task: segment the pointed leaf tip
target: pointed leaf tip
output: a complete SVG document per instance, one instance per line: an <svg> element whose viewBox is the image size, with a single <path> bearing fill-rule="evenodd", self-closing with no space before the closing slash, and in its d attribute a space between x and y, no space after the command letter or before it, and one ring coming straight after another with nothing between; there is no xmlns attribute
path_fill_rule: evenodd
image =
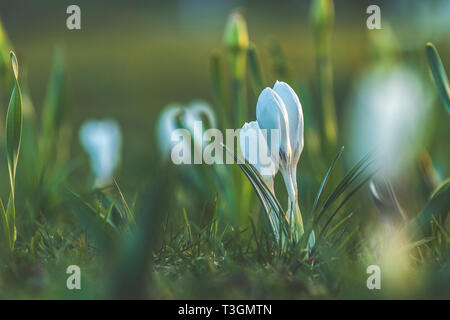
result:
<svg viewBox="0 0 450 320"><path fill-rule="evenodd" d="M17 58L14 52L12 51L10 51L10 57L13 70L16 81L18 80L18 65Z"/></svg>
<svg viewBox="0 0 450 320"><path fill-rule="evenodd" d="M435 46L429 41L426 45L426 53L429 65L434 81L436 87L440 98L447 110L450 114L450 87L446 72L441 60L438 52Z"/></svg>

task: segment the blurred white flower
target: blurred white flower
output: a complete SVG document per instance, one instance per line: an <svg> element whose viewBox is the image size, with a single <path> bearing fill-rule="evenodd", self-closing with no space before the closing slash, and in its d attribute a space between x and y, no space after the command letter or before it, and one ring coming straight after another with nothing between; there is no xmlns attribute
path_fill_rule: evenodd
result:
<svg viewBox="0 0 450 320"><path fill-rule="evenodd" d="M371 69L367 72L356 82L350 103L353 109L349 134L349 138L356 146L352 152L355 160L360 158L369 152L375 150L378 165L383 167L385 174L389 177L393 178L404 171L419 148L426 115L430 105L431 99L425 84L418 73L412 69L403 65L392 66L382 64Z"/></svg>
<svg viewBox="0 0 450 320"><path fill-rule="evenodd" d="M172 104L165 107L160 114L157 122L156 129L157 142L159 150L163 160L167 160L170 156L172 148L175 144L171 139L171 133L179 128L179 120L183 113L183 106L176 104ZM190 148L186 149L190 152ZM189 159L191 156L189 153Z"/></svg>
<svg viewBox="0 0 450 320"><path fill-rule="evenodd" d="M194 143L197 148L201 148L204 144L203 137L203 133L207 134L206 128L215 128L216 124L215 115L210 105L203 101L199 100L195 100L188 104L184 111L185 113L182 119L182 126L188 130L193 135ZM196 122L201 121L201 130L194 130ZM205 138L209 139L209 136L205 136Z"/></svg>
<svg viewBox="0 0 450 320"><path fill-rule="evenodd" d="M80 138L81 144L88 154L90 159L91 169L95 177L94 187L100 187L106 185L112 181L113 174L119 163L121 154L121 133L120 128L116 121L112 120L96 121L90 120L83 123L83 124L80 130Z"/></svg>
<svg viewBox="0 0 450 320"><path fill-rule="evenodd" d="M156 129L157 133L157 142L163 160L167 160L171 156L171 152L173 148L178 142L173 141L171 138L174 131L178 129L186 129L193 138L195 151L199 151L201 156L201 150L204 143L203 134L207 135L206 126L212 128L216 127L216 122L215 115L210 105L203 101L199 100L194 100L185 107L179 104L172 104L163 109L157 121ZM190 153L186 157L191 160L191 147L185 149ZM200 130L195 130L195 124L201 122ZM188 137L182 141L191 141Z"/></svg>

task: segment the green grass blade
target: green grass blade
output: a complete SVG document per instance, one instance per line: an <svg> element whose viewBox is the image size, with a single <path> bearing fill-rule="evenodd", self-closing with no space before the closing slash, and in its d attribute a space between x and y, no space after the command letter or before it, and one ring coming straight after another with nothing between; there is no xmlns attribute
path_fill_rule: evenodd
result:
<svg viewBox="0 0 450 320"><path fill-rule="evenodd" d="M278 226L283 232L286 236L290 237L290 229L288 220L281 206L275 196L267 185L262 177L256 169L250 164L246 161L243 161L236 156L229 148L222 144L222 145L229 154L233 156L236 162L252 185L269 218L275 235L277 234L277 227L274 225L275 221L279 221L280 224ZM276 214L276 216L272 216L272 212Z"/></svg>
<svg viewBox="0 0 450 320"><path fill-rule="evenodd" d="M222 128L228 128L229 120L226 105L227 107L227 102L226 97L224 79L224 75L222 58L219 52L213 52L211 56L210 64L211 68L211 75L213 94L217 109L219 109L217 114L221 114Z"/></svg>
<svg viewBox="0 0 450 320"><path fill-rule="evenodd" d="M113 179L115 186L119 194L121 202L126 214L127 222L133 224L131 225L135 225L135 221L134 214L130 209L120 188L116 180L114 179Z"/></svg>
<svg viewBox="0 0 450 320"><path fill-rule="evenodd" d="M191 226L188 218L187 213L185 208L183 208L183 214L186 227L187 232L189 237L188 242L189 243L191 243L193 239L192 235Z"/></svg>
<svg viewBox="0 0 450 320"><path fill-rule="evenodd" d="M62 49L56 48L54 53L53 64L47 89L42 112L41 119L41 129L40 144L42 156L42 165L46 166L49 158L56 145L57 134L62 124L66 108L65 80L64 59L64 55Z"/></svg>
<svg viewBox="0 0 450 320"><path fill-rule="evenodd" d="M17 232L15 222L15 207L14 200L12 192L11 191L7 206L6 214L8 221L8 226L9 242L10 250L13 251L17 237Z"/></svg>
<svg viewBox="0 0 450 320"><path fill-rule="evenodd" d="M251 43L248 52L248 58L250 78L253 90L256 96L258 96L260 92L264 89L264 81L262 75L261 68L259 62L258 55L255 48L254 44Z"/></svg>
<svg viewBox="0 0 450 320"><path fill-rule="evenodd" d="M406 215L400 205L398 201L393 188L387 177L382 177L378 179L373 179L370 183L369 193L374 204L379 214L385 219L392 223L406 220Z"/></svg>
<svg viewBox="0 0 450 320"><path fill-rule="evenodd" d="M437 228L445 239L446 243L450 242L449 241L448 231L446 231L444 226L440 223L437 220L434 216L432 216L432 220L434 224L435 224Z"/></svg>
<svg viewBox="0 0 450 320"><path fill-rule="evenodd" d="M365 172L371 163L370 159L373 153L369 153L364 157L351 168L338 185L324 202L316 218L314 223L317 224L321 219L323 215L327 208L331 206L332 203L334 203L350 185L364 172Z"/></svg>
<svg viewBox="0 0 450 320"><path fill-rule="evenodd" d="M353 216L353 212L352 212L346 216L342 219L335 225L330 230L324 237L324 239L326 239L334 233L339 229Z"/></svg>
<svg viewBox="0 0 450 320"><path fill-rule="evenodd" d="M450 88L449 83L446 72L443 65L437 50L435 46L429 41L426 45L426 53L430 69L439 95L442 102L446 108L447 112L450 113Z"/></svg>
<svg viewBox="0 0 450 320"><path fill-rule="evenodd" d="M319 235L319 238L321 238L334 218L347 201L352 198L355 193L371 179L375 172L373 172L370 174L364 179L350 192L348 194L342 201L334 211L328 219L321 231Z"/></svg>
<svg viewBox="0 0 450 320"><path fill-rule="evenodd" d="M2 231L4 239L8 242L8 246L10 242L9 223L8 220L8 216L5 210L2 199L0 197L1 220L2 230Z"/></svg>
<svg viewBox="0 0 450 320"><path fill-rule="evenodd" d="M273 72L278 80L283 80L289 83L291 82L292 76L291 76L283 50L279 42L275 39L271 39L268 44L268 49L270 54Z"/></svg>
<svg viewBox="0 0 450 320"><path fill-rule="evenodd" d="M332 162L323 180L315 199L314 202L311 212L311 217L313 217L318 204L320 200L324 190L326 186L331 173L333 170L337 161L340 159L344 150L344 146L342 146L340 150L335 157Z"/></svg>
<svg viewBox="0 0 450 320"><path fill-rule="evenodd" d="M440 185L436 189L431 196L421 213L413 220L408 224L408 230L414 234L421 229L427 233L430 231L430 223L433 216L437 217L441 217L444 223L450 211L450 178L448 178Z"/></svg>

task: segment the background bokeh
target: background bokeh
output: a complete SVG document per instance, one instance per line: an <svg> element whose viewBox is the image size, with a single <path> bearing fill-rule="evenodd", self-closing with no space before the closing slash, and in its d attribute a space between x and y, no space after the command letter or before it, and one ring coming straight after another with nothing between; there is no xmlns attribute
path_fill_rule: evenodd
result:
<svg viewBox="0 0 450 320"><path fill-rule="evenodd" d="M66 9L71 1L48 1L42 2L18 0L0 3L0 17L26 72L31 96L38 111L42 105L55 46L59 45L65 48L73 109L73 121L79 126L85 119L112 117L118 119L124 134L122 170L126 172L126 183L130 185L140 177L151 155L155 153L154 125L157 114L167 104L173 102L185 103L198 97L212 102L210 79L209 58L213 49L222 47L223 32L228 14L232 9L241 8L247 20L250 39L258 47L264 73L271 84L275 79L271 75L272 67L268 55L268 41L274 38L281 44L290 68L297 77L304 80L311 79L314 72L314 51L312 31L309 22L309 1L212 1L202 0L158 1L76 1L82 12L82 31L68 31L65 25ZM366 9L371 1L336 1L333 52L335 95L339 118L347 104L351 82L362 70L373 62L374 57L371 48L371 34L383 33L383 29L370 31L366 27ZM426 71L426 63L423 49L425 41L433 40L437 43L444 65L449 65L450 58L449 25L450 15L447 1L427 1L426 10L422 9L424 1L377 1L381 8L382 24L389 22L398 29L398 37L404 40L406 55L413 56L418 67ZM446 15L438 33L431 25L437 13ZM73 148L79 150L79 143L75 139ZM444 5L445 9L434 9Z"/></svg>

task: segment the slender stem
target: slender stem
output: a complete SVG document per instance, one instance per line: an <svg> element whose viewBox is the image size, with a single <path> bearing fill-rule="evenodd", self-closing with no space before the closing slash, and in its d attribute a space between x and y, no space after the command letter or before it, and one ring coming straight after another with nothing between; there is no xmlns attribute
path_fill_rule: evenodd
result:
<svg viewBox="0 0 450 320"><path fill-rule="evenodd" d="M246 50L241 49L237 50L233 50L230 54L231 63L232 71L232 95L233 99L232 101L235 114L235 126L238 127L242 126L248 115L247 113L246 90L245 78L246 62Z"/></svg>
<svg viewBox="0 0 450 320"><path fill-rule="evenodd" d="M297 240L302 236L304 232L303 221L301 213L298 202L298 189L296 176L297 168L296 166L293 166L291 174L293 184L294 188L294 196L289 203L289 209L291 212L291 221L293 233L296 237L296 241Z"/></svg>

